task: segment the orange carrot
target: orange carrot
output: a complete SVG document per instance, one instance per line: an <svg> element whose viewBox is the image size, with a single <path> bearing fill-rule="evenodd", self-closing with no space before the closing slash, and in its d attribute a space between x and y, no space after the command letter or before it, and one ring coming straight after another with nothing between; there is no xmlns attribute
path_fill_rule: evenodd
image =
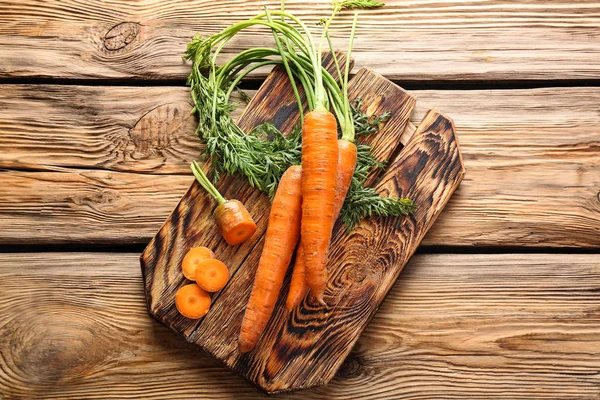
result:
<svg viewBox="0 0 600 400"><path fill-rule="evenodd" d="M229 271L226 265L222 262L215 259L206 259L198 264L195 273L195 280L199 287L208 292L216 292L222 289L226 284L229 279Z"/></svg>
<svg viewBox="0 0 600 400"><path fill-rule="evenodd" d="M328 251L331 239L335 206L337 179L338 148L337 143L337 123L335 117L328 111L319 109L310 112L305 116L302 133L302 221L301 232L305 258L307 283L313 295L320 303L324 304L323 297L327 282L327 261Z"/></svg>
<svg viewBox="0 0 600 400"><path fill-rule="evenodd" d="M214 253L209 248L202 246L196 247L189 250L184 257L182 263L182 270L185 277L190 280L195 280L195 275L198 264L205 260L214 258Z"/></svg>
<svg viewBox="0 0 600 400"><path fill-rule="evenodd" d="M308 287L306 281L306 271L302 238L300 238L300 243L297 248L295 261L289 290L286 302L286 308L290 311L294 309L299 304L306 294Z"/></svg>
<svg viewBox="0 0 600 400"><path fill-rule="evenodd" d="M343 139L338 139L338 146L339 151L338 162L338 170L336 189L335 206L333 222L335 223L339 215L342 208L353 177L357 162L357 147L353 142Z"/></svg>
<svg viewBox="0 0 600 400"><path fill-rule="evenodd" d="M334 212L333 217L333 224L337 220L342 207L353 176L357 161L357 147L353 142L343 139L337 140L339 153L337 167L338 171ZM301 236L299 245L296 251L296 257L291 281L286 304L287 309L290 311L296 307L304 297L308 289L306 278L305 258L303 248L303 240Z"/></svg>
<svg viewBox="0 0 600 400"><path fill-rule="evenodd" d="M176 307L180 314L188 318L195 319L203 317L209 310L211 303L211 299L209 294L194 283L195 284L189 284L182 287L176 292L175 301Z"/></svg>
<svg viewBox="0 0 600 400"><path fill-rule="evenodd" d="M257 270L252 290L241 327L239 339L239 347L241 352L248 352L255 346L266 326L272 313L276 302L289 264L300 235L302 192L302 170L300 166L291 166L283 175L279 183L271 208L263 249Z"/></svg>
<svg viewBox="0 0 600 400"><path fill-rule="evenodd" d="M213 212L218 229L225 240L229 245L237 245L242 243L251 237L255 232L257 228L250 214L243 204L237 200L228 200L223 197L206 176L195 160L191 165L191 169L199 184L216 200L219 205Z"/></svg>
<svg viewBox="0 0 600 400"><path fill-rule="evenodd" d="M243 204L237 200L228 200L216 208L213 213L219 230L226 242L230 245L237 245L243 243L255 233L257 227L251 216Z"/></svg>

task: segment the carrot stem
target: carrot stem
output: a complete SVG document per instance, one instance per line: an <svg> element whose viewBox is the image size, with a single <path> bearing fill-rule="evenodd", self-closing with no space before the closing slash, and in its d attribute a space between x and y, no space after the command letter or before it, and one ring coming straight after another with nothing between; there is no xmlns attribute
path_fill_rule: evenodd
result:
<svg viewBox="0 0 600 400"><path fill-rule="evenodd" d="M280 53L283 64L291 84L297 103L300 116L300 120L303 121L304 117L304 113L301 100L294 77L287 60L286 54L283 48L278 34L276 30L272 28L272 32L278 49ZM265 11L267 18L269 22L273 22L270 14L266 6ZM282 5L283 8L283 2Z"/></svg>
<svg viewBox="0 0 600 400"><path fill-rule="evenodd" d="M337 53L335 52L333 44L329 32L326 32L326 36L329 46L331 50L332 57L334 61L334 65L335 65L338 78L338 79L342 79L342 76L338 58Z"/></svg>
<svg viewBox="0 0 600 400"><path fill-rule="evenodd" d="M224 204L227 200L224 198L210 181L199 166L196 161L193 161L190 167L194 175L199 183L217 202L220 205Z"/></svg>
<svg viewBox="0 0 600 400"><path fill-rule="evenodd" d="M351 31L346 59L344 74L342 83L344 104L344 108L342 113L344 116L344 128L342 131L342 138L352 142L355 140L355 130L349 104L348 93L348 86L350 62L356 28L358 17L358 13L355 12Z"/></svg>

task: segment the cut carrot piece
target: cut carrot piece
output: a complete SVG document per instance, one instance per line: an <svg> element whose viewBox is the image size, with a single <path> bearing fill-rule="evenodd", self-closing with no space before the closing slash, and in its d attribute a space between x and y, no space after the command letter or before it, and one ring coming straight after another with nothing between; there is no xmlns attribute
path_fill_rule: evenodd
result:
<svg viewBox="0 0 600 400"><path fill-rule="evenodd" d="M230 245L237 245L243 243L255 233L257 227L251 216L243 204L237 200L228 200L216 208L213 213L219 230L226 242Z"/></svg>
<svg viewBox="0 0 600 400"><path fill-rule="evenodd" d="M195 281L195 275L198 264L207 259L213 259L215 255L209 248L203 246L190 249L186 254L182 262L182 270L185 277L190 280Z"/></svg>
<svg viewBox="0 0 600 400"><path fill-rule="evenodd" d="M195 160L191 165L191 169L199 184L214 198L218 205L213 212L216 222L219 231L225 240L230 245L237 245L242 243L251 237L257 229L256 225L246 207L239 200L228 200L224 198L210 181Z"/></svg>
<svg viewBox="0 0 600 400"><path fill-rule="evenodd" d="M210 308L211 300L209 293L200 288L197 284L189 284L182 287L176 292L175 301L176 307L180 314L188 318L197 319L206 315Z"/></svg>
<svg viewBox="0 0 600 400"><path fill-rule="evenodd" d="M208 292L216 292L220 290L225 286L229 279L229 271L226 265L222 262L215 259L206 259L198 264L195 273L195 279L198 286Z"/></svg>

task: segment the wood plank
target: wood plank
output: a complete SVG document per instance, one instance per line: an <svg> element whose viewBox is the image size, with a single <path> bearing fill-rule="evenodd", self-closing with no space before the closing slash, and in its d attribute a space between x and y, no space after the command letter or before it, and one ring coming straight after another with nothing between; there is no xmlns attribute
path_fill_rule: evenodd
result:
<svg viewBox="0 0 600 400"><path fill-rule="evenodd" d="M158 176L90 170L58 172L0 172L0 235L2 244L57 244L80 243L119 244L148 243L152 231L156 231L193 181L193 176Z"/></svg>
<svg viewBox="0 0 600 400"><path fill-rule="evenodd" d="M3 85L0 92L0 168L47 170L53 167L63 167L161 174L189 174L189 164L199 152L199 141L194 133L197 123L190 113L192 107L188 89L180 87L154 87L150 88L35 85Z"/></svg>
<svg viewBox="0 0 600 400"><path fill-rule="evenodd" d="M438 254L414 256L338 374L328 386L282 396L286 399L404 399L525 398L548 399L590 399L598 397L600 384L600 342L598 336L600 273L596 254L516 254L482 255ZM40 253L20 254L2 253L0 259L0 385L4 399L115 399L144 397L150 399L256 399L265 397L238 376L229 372L151 319L146 312L137 254L83 253Z"/></svg>
<svg viewBox="0 0 600 400"><path fill-rule="evenodd" d="M198 139L193 135L194 123L187 119L188 93L184 87L103 87L36 85L0 85L0 243L112 243L147 243L163 223L193 179L189 173L189 161L199 155ZM423 243L427 245L471 246L563 246L600 247L600 127L600 118L597 112L600 96L596 88L548 88L528 90L411 91L418 99L413 121L421 120L428 105L443 110L454 118L468 173L460 188ZM124 138L123 150L118 143Z"/></svg>
<svg viewBox="0 0 600 400"><path fill-rule="evenodd" d="M385 8L362 12L354 52L358 67L369 66L389 78L405 80L497 80L600 79L600 6L597 2L561 0L542 3L533 1L509 2L499 0L434 2L428 1L389 0ZM197 0L183 2L169 1L141 0L134 3L67 0L47 3L39 0L8 0L0 3L0 78L127 79L184 79L190 68L180 60L186 44L195 33L212 34L234 22L254 15L266 4L275 9L279 7L279 1L210 2ZM329 3L313 1L288 1L288 9L309 20L310 27L317 18L328 14ZM248 46L264 46L272 41L270 32L255 30L231 44L232 53ZM348 28L333 32L338 39L348 36ZM344 49L347 40L340 39L335 42ZM264 77L267 71L262 71L253 76ZM344 16L343 20L348 26L350 17Z"/></svg>

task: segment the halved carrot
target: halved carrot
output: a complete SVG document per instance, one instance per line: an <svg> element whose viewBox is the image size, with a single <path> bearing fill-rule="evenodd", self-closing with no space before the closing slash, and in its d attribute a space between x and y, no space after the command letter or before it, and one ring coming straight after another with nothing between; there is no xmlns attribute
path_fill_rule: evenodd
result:
<svg viewBox="0 0 600 400"><path fill-rule="evenodd" d="M175 302L176 307L180 314L188 318L195 319L203 317L209 310L211 303L210 295L196 284L189 284L182 287L176 291Z"/></svg>
<svg viewBox="0 0 600 400"><path fill-rule="evenodd" d="M182 263L182 270L185 277L190 280L194 281L197 266L203 261L207 259L213 259L215 255L209 248L202 246L198 247L195 247L189 250L184 257Z"/></svg>
<svg viewBox="0 0 600 400"><path fill-rule="evenodd" d="M229 279L229 271L226 265L221 261L214 259L206 259L199 263L195 272L195 281L199 287L208 292L216 292L222 289L227 283Z"/></svg>

